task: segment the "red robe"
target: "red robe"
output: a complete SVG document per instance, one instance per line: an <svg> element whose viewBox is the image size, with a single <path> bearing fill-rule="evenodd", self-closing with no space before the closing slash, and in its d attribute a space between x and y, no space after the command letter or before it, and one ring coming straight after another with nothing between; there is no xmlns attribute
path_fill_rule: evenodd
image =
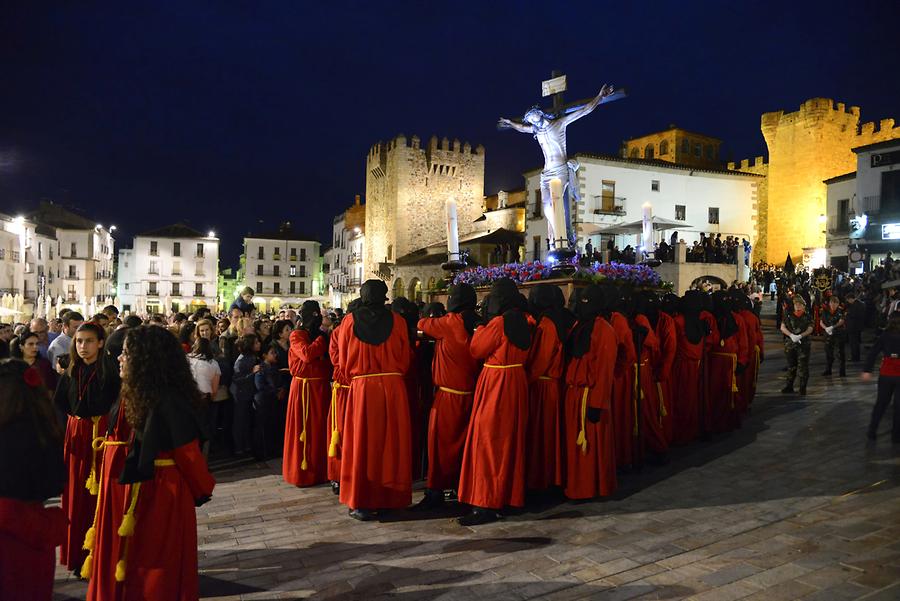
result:
<svg viewBox="0 0 900 601"><path fill-rule="evenodd" d="M583 499L611 495L617 488L614 432L611 412L612 404L612 388L617 347L616 333L605 319L597 317L594 321L591 337L591 348L584 356L571 358L566 369L566 394L564 403L565 495L572 499ZM586 406L602 410L600 421L595 424L584 418ZM579 445L579 434L584 431L584 443Z"/></svg>
<svg viewBox="0 0 900 601"><path fill-rule="evenodd" d="M653 360L659 353L659 341L652 326L644 315L636 315L635 320L636 326L646 328L647 334L641 347L640 370L635 364L633 377L637 378L640 371L640 391L641 436L644 446L642 450L649 449L656 453L666 453L668 447L662 422L661 398L654 367ZM634 411L638 409L636 390L635 394ZM637 420L635 415L635 430L637 426Z"/></svg>
<svg viewBox="0 0 900 601"><path fill-rule="evenodd" d="M748 343L748 360L745 371L741 374L738 384L740 391L740 409L742 413L747 411L755 396L760 363L764 353L764 347L763 336L759 319L754 312L744 309L739 312L746 327L745 332Z"/></svg>
<svg viewBox="0 0 900 601"><path fill-rule="evenodd" d="M677 346L677 338L674 318L660 310L655 332L659 341L659 350L653 358L653 366L657 382L657 390L662 399L660 410L662 414L661 419L667 445L671 444L673 440L673 409L672 405L674 388L672 380L672 372Z"/></svg>
<svg viewBox="0 0 900 601"><path fill-rule="evenodd" d="M472 356L485 362L476 386L473 410L466 439L458 495L460 501L477 507L500 509L507 505L521 508L525 500L525 441L528 411L528 387L525 366L529 352L512 344L505 336L503 316L499 316L475 331L470 347ZM489 366L517 366L513 367L493 367Z"/></svg>
<svg viewBox="0 0 900 601"><path fill-rule="evenodd" d="M699 437L701 422L701 403L704 397L705 382L703 376L703 361L708 340L717 340L717 330L713 329L713 334L694 343L690 342L686 336L684 316L679 315L674 318L675 334L677 339L675 357L672 368L672 377L673 387L672 404L673 444L681 445L691 443ZM715 321L711 325L715 329Z"/></svg>
<svg viewBox="0 0 900 601"><path fill-rule="evenodd" d="M562 380L564 369L564 350L555 324L550 318L542 318L539 323L532 344L528 365L529 393L528 397L529 407L527 427L526 485L529 490L544 490L554 485L561 486L563 469L561 452L562 436Z"/></svg>
<svg viewBox="0 0 900 601"><path fill-rule="evenodd" d="M87 596L88 601L113 601L122 598L122 583L115 580L115 571L116 565L121 556L123 538L117 534L127 507L126 486L119 484L119 480L129 448L127 444L131 437L131 428L126 418L124 404L119 407L115 425L112 432L107 435L104 442L100 489L97 499L97 513L94 522L94 546L90 553L92 566Z"/></svg>
<svg viewBox="0 0 900 601"><path fill-rule="evenodd" d="M53 595L55 547L64 543L67 529L66 518L62 510L56 507L45 508L42 501L30 502L0 497L0 591L2 598L6 598L24 601L49 601Z"/></svg>
<svg viewBox="0 0 900 601"><path fill-rule="evenodd" d="M414 481L420 479L422 474L423 451L422 440L426 425L424 410L419 392L419 361L421 356L419 352L418 342L410 343L410 355L408 371L404 375L404 383L406 387L409 406L411 434L411 461L412 477Z"/></svg>
<svg viewBox="0 0 900 601"><path fill-rule="evenodd" d="M469 351L470 336L465 328L462 316L457 313L450 313L442 317L420 319L417 327L426 335L436 339L432 372L433 382L437 388L429 415L427 448L428 458L427 488L435 490L457 489L465 441L473 403L477 366Z"/></svg>
<svg viewBox="0 0 900 601"><path fill-rule="evenodd" d="M617 349L612 396L612 415L616 446L616 457L617 465L623 466L632 464L633 454L633 438L634 416L633 407L636 352L631 329L626 317L620 313L612 312L610 319L610 324L616 333Z"/></svg>
<svg viewBox="0 0 900 601"><path fill-rule="evenodd" d="M330 481L340 482L342 445L341 440L343 432L346 405L350 384L349 379L344 375L343 367L338 364L338 344L339 336L343 335L347 330L339 327L331 333L329 348L329 354L333 367L332 378L331 401L328 413L328 443L327 476Z"/></svg>
<svg viewBox="0 0 900 601"><path fill-rule="evenodd" d="M81 418L70 415L68 418L64 443L64 455L68 471L68 479L61 497L61 506L69 522L67 538L60 551L60 563L71 570L80 568L88 553L83 547L86 533L93 521L97 497L90 492L86 486L92 467L99 468L102 457L102 451L93 452L92 441L107 430L107 415L90 418Z"/></svg>
<svg viewBox="0 0 900 601"><path fill-rule="evenodd" d="M310 486L327 481L327 458L330 434L328 419L331 396L331 364L328 353L328 336L321 335L311 342L309 333L301 328L291 332L288 359L289 370L292 376L286 419L282 473L285 481L296 486Z"/></svg>
<svg viewBox="0 0 900 601"><path fill-rule="evenodd" d="M340 488L340 501L353 509L377 509L400 508L408 506L412 499L411 430L408 400L403 376L409 368L410 350L407 322L398 314L391 313L394 319L393 328L387 340L379 345L371 345L360 340L353 333L353 315L346 317L340 327L348 329L339 339L338 361L351 381L342 439L342 458Z"/></svg>
<svg viewBox="0 0 900 601"><path fill-rule="evenodd" d="M126 601L195 601L199 598L198 581L197 531L195 500L212 494L215 481L209 472L198 442L195 440L171 451L159 453L156 462L174 461L174 465L157 465L154 479L141 482L136 504L134 533L124 541L121 557L125 564L121 600ZM127 485L126 498L131 501L136 485Z"/></svg>
<svg viewBox="0 0 900 601"><path fill-rule="evenodd" d="M708 398L706 418L707 432L718 433L731 431L739 425L740 419L737 402L739 391L736 369L738 364L746 364L748 357L747 343L741 318L732 312L737 324L737 332L725 339L719 338L719 343L712 348L708 355L707 381L708 385Z"/></svg>

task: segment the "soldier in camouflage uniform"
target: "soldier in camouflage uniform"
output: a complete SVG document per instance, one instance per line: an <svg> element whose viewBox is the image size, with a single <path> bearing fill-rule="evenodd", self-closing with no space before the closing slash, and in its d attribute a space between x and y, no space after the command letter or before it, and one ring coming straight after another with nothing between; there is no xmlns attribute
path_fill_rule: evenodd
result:
<svg viewBox="0 0 900 601"><path fill-rule="evenodd" d="M823 377L832 375L832 368L835 356L837 355L840 377L846 377L845 347L847 336L845 325L845 314L837 296L831 296L820 316L820 325L825 331L826 336L825 341L826 369L823 373Z"/></svg>
<svg viewBox="0 0 900 601"><path fill-rule="evenodd" d="M811 344L810 336L813 330L813 318L807 313L805 300L798 294L793 297L793 312L784 315L780 329L785 336L784 348L788 364L787 382L781 393L794 393L793 385L795 378L799 377L799 395L806 395L806 388L809 375L808 368Z"/></svg>

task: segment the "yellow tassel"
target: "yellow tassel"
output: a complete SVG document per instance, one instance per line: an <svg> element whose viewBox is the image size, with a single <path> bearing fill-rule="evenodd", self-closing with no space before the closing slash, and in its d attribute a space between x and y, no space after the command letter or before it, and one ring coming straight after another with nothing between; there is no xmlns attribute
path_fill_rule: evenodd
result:
<svg viewBox="0 0 900 601"><path fill-rule="evenodd" d="M299 439L302 442L306 442L306 430L304 429L301 433Z"/></svg>
<svg viewBox="0 0 900 601"><path fill-rule="evenodd" d="M336 457L337 452L337 448L340 442L340 436L339 431L335 429L332 432L331 438L328 451L328 457Z"/></svg>
<svg viewBox="0 0 900 601"><path fill-rule="evenodd" d="M95 545L95 527L91 526L87 531L85 535L85 538L82 549L90 551L94 549Z"/></svg>
<svg viewBox="0 0 900 601"><path fill-rule="evenodd" d="M308 466L306 459L303 459L301 463L301 469L303 470L307 470L307 464Z"/></svg>
<svg viewBox="0 0 900 601"><path fill-rule="evenodd" d="M136 522L135 518L133 514L129 512L124 515L122 522L118 530L119 536L123 537L127 537L133 535L135 530Z"/></svg>
<svg viewBox="0 0 900 601"><path fill-rule="evenodd" d="M96 474L93 466L85 483L85 487L91 495L96 496L99 491L99 487L97 481Z"/></svg>
<svg viewBox="0 0 900 601"><path fill-rule="evenodd" d="M89 554L84 561L81 568L80 573L80 577L83 579L88 580L91 578L92 570L92 554Z"/></svg>
<svg viewBox="0 0 900 601"><path fill-rule="evenodd" d="M118 561L116 565L115 578L116 582L124 582L125 578L126 566L125 559Z"/></svg>

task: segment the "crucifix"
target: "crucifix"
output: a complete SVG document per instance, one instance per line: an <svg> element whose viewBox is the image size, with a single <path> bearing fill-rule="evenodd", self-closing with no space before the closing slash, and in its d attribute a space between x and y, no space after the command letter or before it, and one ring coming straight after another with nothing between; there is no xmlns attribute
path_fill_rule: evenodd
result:
<svg viewBox="0 0 900 601"><path fill-rule="evenodd" d="M579 200L576 172L578 168L577 161L568 160L566 145L566 129L568 125L592 112L599 105L625 97L624 90L616 90L610 85L604 85L595 97L577 101L568 105L564 104L562 94L567 88L566 76L554 70L551 79L542 82L543 97L552 96L552 108L548 112L536 105L526 112L521 120L499 118L498 129L513 129L520 132L533 134L542 149L545 161L540 178L542 209L548 225L548 239L552 254L557 260L570 258L575 255L570 209L571 200Z"/></svg>

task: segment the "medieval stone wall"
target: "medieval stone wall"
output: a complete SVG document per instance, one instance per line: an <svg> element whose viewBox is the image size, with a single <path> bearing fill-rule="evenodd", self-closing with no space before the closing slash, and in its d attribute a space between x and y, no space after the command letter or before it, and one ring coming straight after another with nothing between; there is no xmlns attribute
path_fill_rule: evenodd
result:
<svg viewBox="0 0 900 601"><path fill-rule="evenodd" d="M371 148L367 157L366 206L366 278L375 276L379 263L394 263L398 258L417 250L446 240L445 203L450 197L457 200L460 238L479 230L475 220L481 216L484 192L484 147L480 145L473 150L471 144L445 138L439 142L434 135L426 147L422 147L418 136L408 139L401 134L385 144L379 143Z"/></svg>
<svg viewBox="0 0 900 601"><path fill-rule="evenodd" d="M867 123L859 125L860 109L854 105L848 108L827 98L815 98L805 101L796 112L786 113L779 111L762 114L761 129L769 151L765 197L760 189L759 229L763 252L754 252L754 259L783 263L788 253L800 257L803 248L823 247L825 242L824 227L820 220L826 209L826 187L822 180L855 171L856 157L852 148L882 141L900 138L900 128L894 126L894 119L882 119L879 124ZM758 158L752 167L744 160L738 169L759 173ZM759 239L754 250L760 250Z"/></svg>

